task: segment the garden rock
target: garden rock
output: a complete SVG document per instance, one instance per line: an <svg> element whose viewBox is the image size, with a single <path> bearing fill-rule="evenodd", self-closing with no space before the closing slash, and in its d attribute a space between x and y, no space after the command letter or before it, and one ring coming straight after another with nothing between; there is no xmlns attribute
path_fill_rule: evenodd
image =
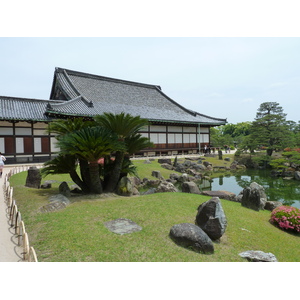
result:
<svg viewBox="0 0 300 300"><path fill-rule="evenodd" d="M40 208L40 211L44 213L48 212L52 212L57 211L63 209L68 205L71 203L69 199L63 195L61 194L56 194L58 195L54 195L49 198L50 203Z"/></svg>
<svg viewBox="0 0 300 300"><path fill-rule="evenodd" d="M167 192L178 192L178 189L170 182L165 181L161 181L156 190L156 193Z"/></svg>
<svg viewBox="0 0 300 300"><path fill-rule="evenodd" d="M46 181L42 184L41 184L40 188L43 189L50 189L52 186L52 182L50 181Z"/></svg>
<svg viewBox="0 0 300 300"><path fill-rule="evenodd" d="M149 189L143 193L142 194L142 195L146 195L153 194L156 192L156 188L151 188Z"/></svg>
<svg viewBox="0 0 300 300"><path fill-rule="evenodd" d="M157 187L160 183L162 181L158 180L147 180L149 179L145 180L145 178L143 181L144 185L148 186L149 187Z"/></svg>
<svg viewBox="0 0 300 300"><path fill-rule="evenodd" d="M142 227L137 224L131 220L130 219L120 218L118 219L117 219L107 222L104 223L105 227L112 232L122 235L140 231L142 230Z"/></svg>
<svg viewBox="0 0 300 300"><path fill-rule="evenodd" d="M163 178L160 172L161 171L152 171L152 176L158 178L159 179Z"/></svg>
<svg viewBox="0 0 300 300"><path fill-rule="evenodd" d="M176 173L171 173L169 176L170 179L173 180L177 181L179 179L180 175Z"/></svg>
<svg viewBox="0 0 300 300"><path fill-rule="evenodd" d="M177 163L176 168L175 166L175 171L176 171L180 173L184 173L186 168L183 164Z"/></svg>
<svg viewBox="0 0 300 300"><path fill-rule="evenodd" d="M252 250L244 252L238 254L242 257L247 259L248 261L253 262L278 262L278 261L274 254L270 253L266 253L262 251L257 251Z"/></svg>
<svg viewBox="0 0 300 300"><path fill-rule="evenodd" d="M199 189L199 188L195 182L183 182L182 185L182 192L186 193L201 194L201 193Z"/></svg>
<svg viewBox="0 0 300 300"><path fill-rule="evenodd" d="M192 161L188 160L185 160L183 164L185 167L190 167L192 165Z"/></svg>
<svg viewBox="0 0 300 300"><path fill-rule="evenodd" d="M207 169L208 166L212 166L210 165L212 164L207 161L204 161L203 164Z"/></svg>
<svg viewBox="0 0 300 300"><path fill-rule="evenodd" d="M63 181L65 182L62 182L59 186L59 193L67 197L70 197L71 196L71 192L69 187L67 183L68 182Z"/></svg>
<svg viewBox="0 0 300 300"><path fill-rule="evenodd" d="M190 177L187 173L183 173L180 177L179 175L178 182L185 182L190 181Z"/></svg>
<svg viewBox="0 0 300 300"><path fill-rule="evenodd" d="M202 171L206 170L206 167L202 164L195 164L197 165L193 166L194 169L198 171Z"/></svg>
<svg viewBox="0 0 300 300"><path fill-rule="evenodd" d="M125 196L131 196L133 193L133 186L131 181L127 176L123 176L119 182L117 186L117 188L116 192L118 195Z"/></svg>
<svg viewBox="0 0 300 300"><path fill-rule="evenodd" d="M193 224L187 223L180 223L182 224L177 224L172 227L169 234L172 240L177 244L183 247L188 248L194 251L206 254L210 254L214 253L214 246L212 241L206 233L199 227Z"/></svg>
<svg viewBox="0 0 300 300"><path fill-rule="evenodd" d="M296 171L294 174L294 178L297 180L300 180L300 171Z"/></svg>
<svg viewBox="0 0 300 300"><path fill-rule="evenodd" d="M171 165L172 164L171 159L163 158L162 159L158 159L158 163L163 164L167 164Z"/></svg>
<svg viewBox="0 0 300 300"><path fill-rule="evenodd" d="M236 194L232 193L233 192L219 190L217 191L202 191L202 195L213 197L219 197L221 199L229 200L231 201L238 202L237 199Z"/></svg>
<svg viewBox="0 0 300 300"><path fill-rule="evenodd" d="M264 209L267 210L272 211L276 208L283 205L283 203L279 201L266 201L266 203Z"/></svg>
<svg viewBox="0 0 300 300"><path fill-rule="evenodd" d="M136 187L140 185L141 183L141 179L137 178L139 177L131 176L133 177L128 177L130 180L133 186L137 186Z"/></svg>
<svg viewBox="0 0 300 300"><path fill-rule="evenodd" d="M241 201L242 206L258 211L264 209L267 200L267 196L266 195L263 187L255 182L252 182L249 187L244 188L242 192L242 196Z"/></svg>
<svg viewBox="0 0 300 300"><path fill-rule="evenodd" d="M195 222L212 240L218 240L224 233L226 229L227 225L227 220L220 201L219 197L214 197L209 200L203 203L198 207L198 211Z"/></svg>
<svg viewBox="0 0 300 300"><path fill-rule="evenodd" d="M69 205L71 203L69 199L65 196L62 194L56 194L58 195L54 195L49 198L50 203L59 202L66 203L64 204Z"/></svg>
<svg viewBox="0 0 300 300"><path fill-rule="evenodd" d="M40 173L40 170L35 167L30 167L28 170L25 186L27 187L34 188L40 188L41 182L42 177Z"/></svg>
<svg viewBox="0 0 300 300"><path fill-rule="evenodd" d="M160 165L162 166L161 167L168 170L173 170L174 167L170 164L164 163Z"/></svg>

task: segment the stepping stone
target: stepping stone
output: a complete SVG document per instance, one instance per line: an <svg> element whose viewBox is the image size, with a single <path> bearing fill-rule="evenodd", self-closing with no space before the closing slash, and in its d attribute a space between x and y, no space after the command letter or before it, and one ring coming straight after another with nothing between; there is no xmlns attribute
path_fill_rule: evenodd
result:
<svg viewBox="0 0 300 300"><path fill-rule="evenodd" d="M270 253L266 253L262 251L258 251L250 250L251 251L246 251L239 254L242 257L247 259L248 261L253 262L278 262L278 261L274 254Z"/></svg>
<svg viewBox="0 0 300 300"><path fill-rule="evenodd" d="M139 231L143 230L142 229L142 227L141 227L134 222L132 220L123 218L118 218L120 219L117 219L107 222L104 223L105 227L112 232L113 232L120 235L127 234Z"/></svg>

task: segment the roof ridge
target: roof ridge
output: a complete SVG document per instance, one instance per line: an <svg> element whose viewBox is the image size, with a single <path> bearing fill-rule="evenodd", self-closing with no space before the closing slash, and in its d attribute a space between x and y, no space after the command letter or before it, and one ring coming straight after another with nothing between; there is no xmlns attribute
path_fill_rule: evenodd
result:
<svg viewBox="0 0 300 300"><path fill-rule="evenodd" d="M32 101L37 101L41 102L39 101L50 102L48 101L55 102L62 102L62 100L53 100L45 99L29 98L22 97L6 96L0 96L1 99L7 99L7 100L11 99L15 100Z"/></svg>
<svg viewBox="0 0 300 300"><path fill-rule="evenodd" d="M65 106L69 105L69 104L77 101L81 101L87 105L89 107L93 107L93 103L92 101L88 101L87 98L81 95L80 95L76 97L67 101L62 101L61 99L61 102L53 104L51 105L58 106Z"/></svg>
<svg viewBox="0 0 300 300"><path fill-rule="evenodd" d="M68 74L77 76L82 77L94 79L99 79L107 81L116 82L122 83L130 85L134 85L146 87L151 88L158 88L160 91L161 89L160 85L142 83L133 81L126 80L115 78L98 75L94 74L77 71L68 69L61 68L57 67L56 70L58 72L65 72Z"/></svg>

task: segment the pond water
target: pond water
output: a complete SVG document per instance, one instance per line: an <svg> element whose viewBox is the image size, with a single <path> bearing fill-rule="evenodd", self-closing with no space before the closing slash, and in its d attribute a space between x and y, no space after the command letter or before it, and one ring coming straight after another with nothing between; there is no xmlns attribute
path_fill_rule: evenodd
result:
<svg viewBox="0 0 300 300"><path fill-rule="evenodd" d="M267 195L269 201L281 201L284 205L288 205L300 208L300 181L292 179L284 179L280 177L278 178L270 176L270 170L246 170L245 172L236 174L231 176L225 176L213 179L212 182L207 181L203 181L199 186L201 190L223 190L235 193L237 195L246 187L250 185L251 182L255 182L263 186Z"/></svg>

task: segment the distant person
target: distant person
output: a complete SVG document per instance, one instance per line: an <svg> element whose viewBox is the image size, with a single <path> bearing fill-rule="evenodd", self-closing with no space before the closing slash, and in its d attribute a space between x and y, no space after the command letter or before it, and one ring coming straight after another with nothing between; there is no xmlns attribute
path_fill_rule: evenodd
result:
<svg viewBox="0 0 300 300"><path fill-rule="evenodd" d="M4 164L4 161L6 161L5 155L4 157L0 151L0 179L2 176Z"/></svg>

